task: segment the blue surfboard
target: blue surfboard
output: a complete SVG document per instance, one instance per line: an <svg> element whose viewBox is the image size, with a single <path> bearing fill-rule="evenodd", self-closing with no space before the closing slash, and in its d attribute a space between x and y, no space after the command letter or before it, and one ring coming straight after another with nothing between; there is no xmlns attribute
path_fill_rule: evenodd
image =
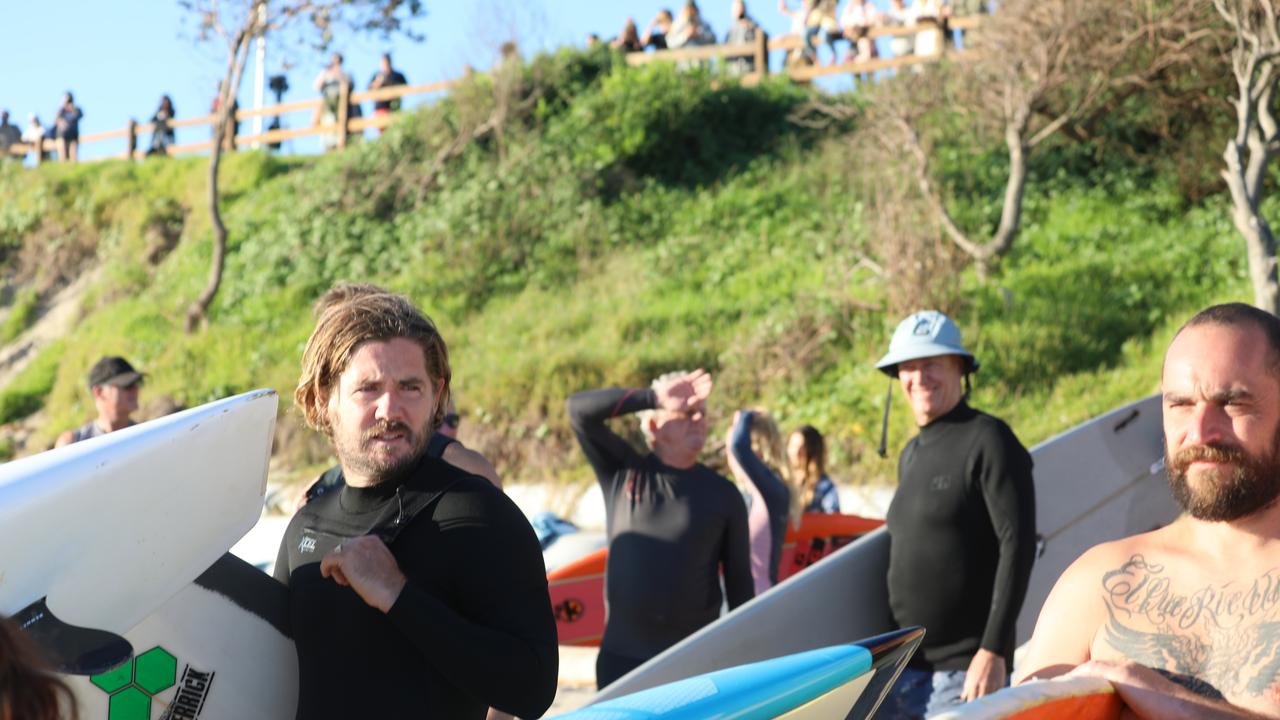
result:
<svg viewBox="0 0 1280 720"><path fill-rule="evenodd" d="M828 718L851 718L858 720L870 717L923 637L923 629L910 628L850 644L826 647L716 671L613 699L561 716L559 720L752 720Z"/></svg>

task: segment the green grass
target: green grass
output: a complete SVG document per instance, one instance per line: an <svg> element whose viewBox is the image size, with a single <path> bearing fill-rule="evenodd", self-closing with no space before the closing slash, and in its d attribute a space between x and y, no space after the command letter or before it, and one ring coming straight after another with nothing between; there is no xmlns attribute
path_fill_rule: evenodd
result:
<svg viewBox="0 0 1280 720"><path fill-rule="evenodd" d="M181 331L184 309L205 282L210 246L202 159L0 169L0 194L13 199L0 210L0 261L14 269L23 249L55 228L82 230L104 271L76 328L0 394L0 418L11 420L43 407L47 418L35 437L38 446L89 415L84 370L104 352L124 354L151 374L145 392L191 405L264 385L281 391L283 425L299 423L288 406L315 296L337 280L373 281L406 293L437 320L450 344L467 440L487 453L510 479L584 478L588 472L571 439L562 407L567 394L595 385L640 385L668 369L706 367L716 375L711 419L721 431L735 408L756 404L770 408L786 428L812 423L830 435L836 476L856 483L893 481L895 453L914 432L905 404L894 394L889 461L875 456L887 381L873 366L898 319L885 311L888 290L867 237L865 182L858 177L857 119L822 131L794 125L787 118L808 99L805 91L779 83L751 90L658 66L626 70L605 52L541 57L524 70L519 87L533 98L510 122L501 147L486 137L449 164L431 193L417 193L435 156L463 118L486 115L492 101L486 79L392 127L382 138L324 158L284 160L245 152L225 159L224 212L231 234L226 278L205 330L190 336ZM1155 389L1163 348L1181 321L1208 302L1248 297L1243 258L1221 194L1190 204L1163 175L1140 163L1093 164L1087 150L1055 145L1034 160L1021 239L987 282L961 272L955 315L984 366L976 378L974 404L1007 419L1027 445ZM975 228L991 222L1002 179L1001 158L987 147L968 147L942 164L958 217ZM278 451L295 468L323 462L324 444L294 432ZM146 262L148 230L180 222L180 243L155 265Z"/></svg>

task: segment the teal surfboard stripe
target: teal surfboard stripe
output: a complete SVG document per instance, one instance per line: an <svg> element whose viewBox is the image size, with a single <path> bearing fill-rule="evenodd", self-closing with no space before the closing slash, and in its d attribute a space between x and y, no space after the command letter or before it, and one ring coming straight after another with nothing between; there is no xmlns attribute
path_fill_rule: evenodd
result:
<svg viewBox="0 0 1280 720"><path fill-rule="evenodd" d="M712 672L607 701L561 716L558 720L766 720L792 710L828 693L871 671L873 658L867 649L858 645L841 645L818 649Z"/></svg>

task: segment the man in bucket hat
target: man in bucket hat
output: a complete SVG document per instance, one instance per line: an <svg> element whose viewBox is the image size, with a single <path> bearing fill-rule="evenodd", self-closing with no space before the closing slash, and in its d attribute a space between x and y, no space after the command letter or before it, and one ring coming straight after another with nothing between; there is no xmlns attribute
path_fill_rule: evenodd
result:
<svg viewBox="0 0 1280 720"><path fill-rule="evenodd" d="M962 345L960 330L950 318L936 310L913 313L896 328L887 353L876 367L899 382L920 433L900 452L898 476L899 485L886 517L891 543L887 583L892 611L898 626L925 626L926 638L884 703L887 717L916 718L984 695L1006 686L1012 663L1016 621L1025 595L1034 558L1035 514L1031 456L1004 422L968 406L968 376L979 368L978 360Z"/></svg>
<svg viewBox="0 0 1280 720"><path fill-rule="evenodd" d="M100 359L92 368L88 377L88 384L97 412L97 417L78 428L64 432L56 441L55 448L108 433L134 425L132 414L137 411L139 390L143 382L144 374L138 371L124 358L117 356L107 356Z"/></svg>

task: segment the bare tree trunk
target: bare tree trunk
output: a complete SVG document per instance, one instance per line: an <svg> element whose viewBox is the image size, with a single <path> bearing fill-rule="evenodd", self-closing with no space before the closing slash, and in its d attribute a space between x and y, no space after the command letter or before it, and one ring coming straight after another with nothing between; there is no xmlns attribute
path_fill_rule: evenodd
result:
<svg viewBox="0 0 1280 720"><path fill-rule="evenodd" d="M236 97L251 43L249 35L243 32L236 35L221 93L218 118L211 150L208 174L208 204L213 234L213 245L209 278L204 289L188 308L185 325L186 333L194 332L202 323L206 317L208 309L219 290L225 266L226 247L228 234L220 212L218 178L224 138L232 123L237 122L234 114Z"/></svg>
<svg viewBox="0 0 1280 720"><path fill-rule="evenodd" d="M1277 277L1276 242L1269 224L1261 212L1263 185L1269 163L1276 152L1280 132L1271 106L1277 79L1275 58L1280 51L1280 30L1274 10L1268 2L1256 7L1250 3L1215 0L1215 7L1236 33L1236 42L1231 54L1232 69L1237 83L1237 97L1233 99L1237 122L1236 133L1228 142L1223 155L1225 166L1222 175L1227 184L1232 200L1234 225L1245 241L1255 306L1280 315L1280 282Z"/></svg>
<svg viewBox="0 0 1280 720"><path fill-rule="evenodd" d="M1275 314L1280 314L1280 284L1277 277L1276 242L1268 222L1260 211L1262 182L1271 153L1261 128L1254 126L1255 109L1247 106L1252 102L1250 89L1242 81L1236 105L1238 120L1238 133L1228 143L1223 157L1226 165L1223 175L1229 189L1233 206L1232 220L1245 242L1250 277L1254 290L1254 305ZM1256 108L1258 116L1270 114L1264 104ZM1269 101L1270 88L1261 94Z"/></svg>
<svg viewBox="0 0 1280 720"><path fill-rule="evenodd" d="M992 237L985 242L976 242L960 228L947 208L944 199L932 181L928 155L915 128L906 119L899 119L899 128L915 161L914 165L916 181L921 193L939 221L946 235L956 246L973 260L979 278L986 279L995 260L1010 250L1020 230L1020 220L1027 179L1027 155L1029 148L1025 137L1030 110L1020 110L1006 126L1005 134L1010 164L1000 222Z"/></svg>
<svg viewBox="0 0 1280 720"><path fill-rule="evenodd" d="M984 275L991 260L1008 252L1019 234L1021 214L1027 179L1027 154L1029 149L1026 137L1029 108L1017 113L1012 121L1006 124L1005 138L1009 159L1009 170L999 224L991 240L983 246L984 255L975 259L979 262L978 272Z"/></svg>

